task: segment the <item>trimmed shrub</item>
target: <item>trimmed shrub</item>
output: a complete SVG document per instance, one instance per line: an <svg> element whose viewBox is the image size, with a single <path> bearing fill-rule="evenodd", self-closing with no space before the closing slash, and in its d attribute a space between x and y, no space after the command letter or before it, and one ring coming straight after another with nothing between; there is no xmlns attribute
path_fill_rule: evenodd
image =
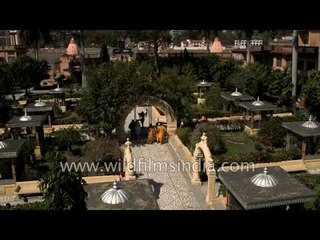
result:
<svg viewBox="0 0 320 240"><path fill-rule="evenodd" d="M203 133L207 133L206 134L208 138L208 146L212 154L219 155L225 153L226 151L225 145L221 138L219 129L215 126L206 122L202 123L197 124L191 135L191 142L192 150L195 148L195 144L199 142L201 137Z"/></svg>
<svg viewBox="0 0 320 240"><path fill-rule="evenodd" d="M186 128L178 128L176 129L176 133L180 139L183 143L184 145L188 146L190 143L190 135L192 131L193 130L189 127L184 127Z"/></svg>

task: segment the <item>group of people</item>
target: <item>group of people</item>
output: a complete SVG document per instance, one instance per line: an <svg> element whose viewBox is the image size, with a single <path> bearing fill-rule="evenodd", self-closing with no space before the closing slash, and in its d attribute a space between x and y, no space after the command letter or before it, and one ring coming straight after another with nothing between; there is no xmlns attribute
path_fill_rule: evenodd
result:
<svg viewBox="0 0 320 240"><path fill-rule="evenodd" d="M146 139L147 139L147 143L151 144L155 142L161 143L162 144L166 141L167 137L167 132L165 127L162 123L158 123L156 126L152 126L152 124L150 124L148 128L144 128L144 122L145 118L147 115L147 110L145 114L143 111L139 113L140 120L132 120L129 126L131 138L132 141L137 143L138 144L139 144Z"/></svg>
<svg viewBox="0 0 320 240"><path fill-rule="evenodd" d="M153 127L151 123L148 129L147 143L151 144L155 142L163 144L166 141L167 137L167 132L165 126L162 125L162 123L159 124Z"/></svg>

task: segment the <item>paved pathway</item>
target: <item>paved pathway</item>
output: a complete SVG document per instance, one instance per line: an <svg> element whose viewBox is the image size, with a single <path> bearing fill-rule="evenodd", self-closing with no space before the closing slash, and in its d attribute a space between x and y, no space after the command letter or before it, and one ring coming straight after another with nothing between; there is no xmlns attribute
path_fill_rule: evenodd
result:
<svg viewBox="0 0 320 240"><path fill-rule="evenodd" d="M153 144L147 144L133 147L132 150L138 174L141 174L139 178L146 178L154 180L160 187L158 202L160 209L169 210L193 210L208 209L205 205L205 197L199 187L191 186L189 176L186 176L186 172L179 171L179 164L182 166L173 156L170 151L168 144L159 144L155 143Z"/></svg>

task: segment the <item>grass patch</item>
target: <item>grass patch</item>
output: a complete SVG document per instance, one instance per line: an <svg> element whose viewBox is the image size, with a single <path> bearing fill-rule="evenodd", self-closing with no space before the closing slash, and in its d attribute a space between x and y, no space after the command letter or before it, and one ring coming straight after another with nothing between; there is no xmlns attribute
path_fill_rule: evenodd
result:
<svg viewBox="0 0 320 240"><path fill-rule="evenodd" d="M255 152L255 144L258 141L250 137L243 132L221 132L221 135L227 149L227 152L222 155L226 156L230 156L242 153L246 153Z"/></svg>

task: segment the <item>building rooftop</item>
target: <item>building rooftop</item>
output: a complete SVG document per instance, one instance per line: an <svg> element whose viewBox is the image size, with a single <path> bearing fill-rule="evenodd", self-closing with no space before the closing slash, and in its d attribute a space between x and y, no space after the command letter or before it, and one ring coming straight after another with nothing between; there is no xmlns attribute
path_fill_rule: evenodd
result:
<svg viewBox="0 0 320 240"><path fill-rule="evenodd" d="M39 127L43 126L44 122L46 121L47 117L46 115L33 115L29 121L20 121L20 116L15 116L10 119L6 125L6 127L11 128L31 127Z"/></svg>
<svg viewBox="0 0 320 240"><path fill-rule="evenodd" d="M3 159L16 158L19 154L21 150L21 148L25 142L27 140L23 139L17 139L13 140L2 140L3 144L4 142L6 146L5 148L0 148L0 159Z"/></svg>
<svg viewBox="0 0 320 240"><path fill-rule="evenodd" d="M285 206L291 204L303 203L314 199L315 195L316 194L280 167L276 166L274 167L269 167L267 171L273 178L277 180L277 183L271 187L263 187L255 185L252 181L253 177L260 173L263 174L265 170L264 168L256 168L253 170L243 171L218 171L219 178L226 187L241 205L246 210L281 206Z"/></svg>
<svg viewBox="0 0 320 240"><path fill-rule="evenodd" d="M125 181L117 182L118 188L125 190L129 194L130 198L126 202L117 204L110 204L104 203L102 199L102 195L108 190L113 188L113 182L84 185L85 190L88 194L87 205L88 210L160 210L156 200L156 195L152 187L150 180L146 179L137 179L139 180Z"/></svg>
<svg viewBox="0 0 320 240"><path fill-rule="evenodd" d="M221 95L222 98L228 101L250 101L254 100L254 97L241 92L241 95L240 96L236 96L230 95L234 92L222 92Z"/></svg>
<svg viewBox="0 0 320 240"><path fill-rule="evenodd" d="M239 103L239 107L240 106L244 108L249 111L253 112L268 111L273 111L279 109L277 106L268 102L263 101L263 104L261 105L254 105L253 102L243 102ZM256 100L255 102L257 102Z"/></svg>
<svg viewBox="0 0 320 240"><path fill-rule="evenodd" d="M303 137L309 137L316 136L320 136L320 127L320 123L315 121L313 122L319 127L315 128L311 128L305 127L302 125L306 123L305 121L297 121L295 122L283 122L282 125L285 128Z"/></svg>
<svg viewBox="0 0 320 240"><path fill-rule="evenodd" d="M53 111L53 104L47 103L46 102L44 106L35 106L36 103L38 103L38 101L35 103L29 103L25 108L27 112L46 112Z"/></svg>

